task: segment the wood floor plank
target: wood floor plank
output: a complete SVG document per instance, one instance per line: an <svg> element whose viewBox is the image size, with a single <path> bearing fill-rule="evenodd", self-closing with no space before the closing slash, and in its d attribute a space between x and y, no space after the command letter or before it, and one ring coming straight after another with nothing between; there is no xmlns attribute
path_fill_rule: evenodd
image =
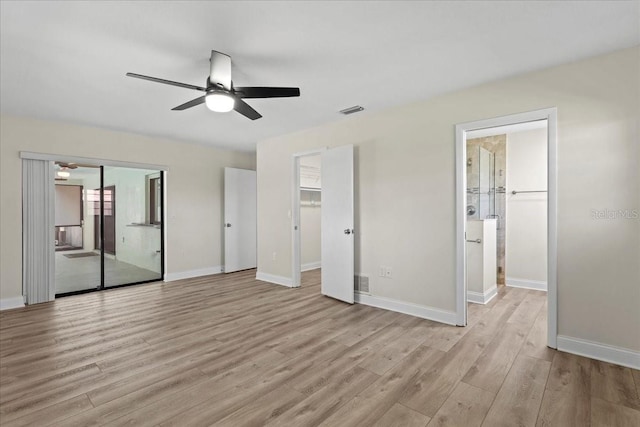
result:
<svg viewBox="0 0 640 427"><path fill-rule="evenodd" d="M475 386L492 392L497 393L500 388L524 342L526 335L522 330L521 325L508 324L487 344L486 348L478 358L475 364L471 366L462 381Z"/></svg>
<svg viewBox="0 0 640 427"><path fill-rule="evenodd" d="M4 422L22 417L32 412L37 411L62 402L84 393L93 387L94 384L101 384L109 380L105 374L98 372L80 380L65 384L59 387L53 388L40 387L40 392L33 394L29 393L0 405L0 419Z"/></svg>
<svg viewBox="0 0 640 427"><path fill-rule="evenodd" d="M591 360L583 357L562 352L557 352L554 356L536 426L556 426L560 425L573 426L589 426L591 418Z"/></svg>
<svg viewBox="0 0 640 427"><path fill-rule="evenodd" d="M470 335L463 340L457 343L443 358L438 361L406 389L405 394L400 401L404 405L428 416L433 417L471 367L475 364L477 359L484 351L490 341L490 337L483 335Z"/></svg>
<svg viewBox="0 0 640 427"><path fill-rule="evenodd" d="M573 426L578 427L589 426L591 421L591 399L588 394L576 393L546 389L544 395L535 427Z"/></svg>
<svg viewBox="0 0 640 427"><path fill-rule="evenodd" d="M75 415L93 408L92 403L86 395L82 394L72 398L43 408L35 411L30 412L22 417L6 422L4 419L0 420L3 427L18 427L37 426L60 425L65 425L64 420Z"/></svg>
<svg viewBox="0 0 640 427"><path fill-rule="evenodd" d="M244 425L249 425L262 426L277 418L282 414L295 406L307 398L308 396L285 385L271 391L247 404L242 407L221 420L216 422L216 426L227 427L234 427ZM204 425L209 425L207 421Z"/></svg>
<svg viewBox="0 0 640 427"><path fill-rule="evenodd" d="M495 398L495 394L490 392L467 384L460 381L451 394L437 412L429 424L429 427L454 427L459 426L472 427L476 427L480 426L493 402Z"/></svg>
<svg viewBox="0 0 640 427"><path fill-rule="evenodd" d="M526 329L531 327L539 313L546 301L546 292L529 290L526 296L519 305L507 321L507 323L513 323L523 325Z"/></svg>
<svg viewBox="0 0 640 427"><path fill-rule="evenodd" d="M597 361L593 360L591 372L591 396L597 398L638 410L640 410L640 400L631 369L605 362Z"/></svg>
<svg viewBox="0 0 640 427"><path fill-rule="evenodd" d="M553 360L549 377L546 388L552 390L577 395L583 395L590 396L591 392L591 371L592 365L591 360L583 357L563 352L556 352Z"/></svg>
<svg viewBox="0 0 640 427"><path fill-rule="evenodd" d="M96 364L89 364L67 371L63 373L32 381L20 381L8 384L4 386L0 386L0 404L2 404L31 395L38 395L47 391L60 388L70 384L75 384L88 378L96 378L102 372Z"/></svg>
<svg viewBox="0 0 640 427"><path fill-rule="evenodd" d="M65 420L65 426L93 426L102 425L145 406L166 396L178 393L191 386L207 379L208 377L200 371L196 369L195 369L170 377L143 387L131 393L122 396L118 398L69 418Z"/></svg>
<svg viewBox="0 0 640 427"><path fill-rule="evenodd" d="M157 425L182 413L189 412L191 408L210 400L214 402L222 396L228 393L238 385L259 378L264 369L283 361L283 355L274 351L266 351L255 357L250 361L190 387L177 394L171 394L141 408L135 410L106 424L110 426L141 425L147 424L152 425Z"/></svg>
<svg viewBox="0 0 640 427"><path fill-rule="evenodd" d="M520 352L521 355L538 358L549 361L552 361L556 351L548 347L547 346L547 316L546 303L539 312L528 335Z"/></svg>
<svg viewBox="0 0 640 427"><path fill-rule="evenodd" d="M403 398L407 392L408 387L416 381L427 370L447 353L421 345L399 364L377 380L321 423L322 426L348 425L360 425L364 426L371 425L381 418L392 406Z"/></svg>
<svg viewBox="0 0 640 427"><path fill-rule="evenodd" d="M285 385L306 371L314 368L320 361L340 352L344 351L344 345L330 341L322 344L311 353L304 353L292 359L287 359L283 356L281 363L271 365L268 370L256 378L238 384L232 389L214 399L214 404L208 401L198 405L160 424L168 426L196 425L207 425L220 420L226 417L264 395Z"/></svg>
<svg viewBox="0 0 640 427"><path fill-rule="evenodd" d="M318 365L316 369L305 372L289 382L289 386L307 394L311 394L316 390L323 387L334 378L342 375L357 365L369 355L376 352L388 342L392 340L401 333L402 327L398 326L392 324L363 339L342 351L334 355L331 359L323 361Z"/></svg>
<svg viewBox="0 0 640 427"><path fill-rule="evenodd" d="M339 378L334 379L330 384L313 394L275 419L269 421L267 424L270 425L286 427L291 426L306 426L317 425L337 411L344 404L380 377L360 367L355 367Z"/></svg>
<svg viewBox="0 0 640 427"><path fill-rule="evenodd" d="M632 373L636 387L637 392L640 397L640 370L636 370L634 369L633 368Z"/></svg>
<svg viewBox="0 0 640 427"><path fill-rule="evenodd" d="M616 404L599 398L592 398L591 411L591 427L637 427L640 423L640 411L621 405Z"/></svg>
<svg viewBox="0 0 640 427"><path fill-rule="evenodd" d="M470 328L463 328L444 324L432 323L426 333L426 341L430 347L444 351L448 351L466 335L470 330Z"/></svg>
<svg viewBox="0 0 640 427"><path fill-rule="evenodd" d="M401 404L396 403L384 414L382 418L372 425L375 427L424 427L429 423L430 418Z"/></svg>
<svg viewBox="0 0 640 427"><path fill-rule="evenodd" d="M487 427L514 426L535 426L543 396L546 382L551 366L551 362L525 356L518 356L497 395L482 425Z"/></svg>
<svg viewBox="0 0 640 427"><path fill-rule="evenodd" d="M406 357L420 345L426 341L426 334L429 328L427 323L417 318L415 322L404 327L405 331L400 333L396 338L379 350L368 355L359 365L359 366L379 375L382 375Z"/></svg>

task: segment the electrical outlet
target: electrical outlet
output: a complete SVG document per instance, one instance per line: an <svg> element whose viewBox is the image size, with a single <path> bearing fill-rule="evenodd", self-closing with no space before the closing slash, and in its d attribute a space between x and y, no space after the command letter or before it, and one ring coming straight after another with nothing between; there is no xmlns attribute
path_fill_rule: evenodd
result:
<svg viewBox="0 0 640 427"><path fill-rule="evenodd" d="M273 252L272 256L272 260L275 261L276 261L277 253L275 252Z"/></svg>
<svg viewBox="0 0 640 427"><path fill-rule="evenodd" d="M392 268L390 267L386 267L385 270L385 277L388 278L392 278Z"/></svg>

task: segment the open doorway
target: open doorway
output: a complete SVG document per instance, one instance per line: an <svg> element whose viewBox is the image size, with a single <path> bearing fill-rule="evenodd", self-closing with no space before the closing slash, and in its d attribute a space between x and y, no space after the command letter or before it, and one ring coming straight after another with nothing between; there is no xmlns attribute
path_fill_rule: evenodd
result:
<svg viewBox="0 0 640 427"><path fill-rule="evenodd" d="M301 271L303 266L301 225L303 220L301 208L305 208L306 228L312 235L306 237L308 254L312 254L314 249L318 248L317 243L311 245L311 241L320 237L320 259L310 258L304 264L307 269L318 272L317 262L320 261L320 292L324 295L350 304L354 304L354 264L355 260L354 251L354 168L354 145L346 145L328 149L322 149L293 154L292 205L290 215L292 222L292 287L301 287ZM320 217L320 224L314 229L310 222L312 217ZM304 158L320 155L316 158L304 159ZM301 175L305 175L305 181L301 181Z"/></svg>
<svg viewBox="0 0 640 427"><path fill-rule="evenodd" d="M467 304L489 304L494 297L503 297L513 288L525 288L514 293L527 292L530 299L536 299L538 304L530 304L547 312L547 346L556 348L557 326L556 240L556 109L550 109L459 125L456 127L457 171L457 303L458 326L467 325Z"/></svg>
<svg viewBox="0 0 640 427"><path fill-rule="evenodd" d="M301 273L321 269L321 156L317 153L316 155L301 157L300 162L300 232L301 240L300 254L301 263L300 267Z"/></svg>
<svg viewBox="0 0 640 427"><path fill-rule="evenodd" d="M302 286L305 282L320 285L321 275L322 246L321 241L322 203L322 183L321 179L322 157L320 151L300 155L294 158L294 165L295 185L294 192L297 196L292 215L296 218L297 228L294 238L298 238L293 245L294 257L294 287Z"/></svg>

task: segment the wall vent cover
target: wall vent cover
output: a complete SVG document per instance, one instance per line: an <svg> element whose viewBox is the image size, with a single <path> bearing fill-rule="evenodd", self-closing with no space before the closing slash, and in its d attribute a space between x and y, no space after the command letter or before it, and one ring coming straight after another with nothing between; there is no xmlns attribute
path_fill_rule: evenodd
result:
<svg viewBox="0 0 640 427"><path fill-rule="evenodd" d="M361 106L357 105L338 111L342 114L347 115L359 112L364 110L365 109Z"/></svg>
<svg viewBox="0 0 640 427"><path fill-rule="evenodd" d="M369 293L369 278L366 276L361 276L355 275L354 278L354 285L355 291L362 293Z"/></svg>

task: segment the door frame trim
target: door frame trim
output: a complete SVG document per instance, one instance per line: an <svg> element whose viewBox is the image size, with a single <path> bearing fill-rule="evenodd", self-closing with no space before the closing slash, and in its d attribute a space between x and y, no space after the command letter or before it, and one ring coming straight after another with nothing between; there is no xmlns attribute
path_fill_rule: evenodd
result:
<svg viewBox="0 0 640 427"><path fill-rule="evenodd" d="M300 225L300 159L303 157L321 154L329 148L325 147L298 152L292 154L292 166L291 171L292 175L291 198L292 203L290 213L291 225L291 254L292 266L291 264L292 274L291 287L301 287L301 246Z"/></svg>
<svg viewBox="0 0 640 427"><path fill-rule="evenodd" d="M548 288L547 293L548 307L547 346L551 348L557 348L558 323L557 286L557 107L549 108L458 124L455 126L456 202L456 317L458 326L467 326L466 272L465 249L466 213L466 132L474 130L516 124L541 120L547 120L548 203L547 208L547 245L548 269L547 276Z"/></svg>

